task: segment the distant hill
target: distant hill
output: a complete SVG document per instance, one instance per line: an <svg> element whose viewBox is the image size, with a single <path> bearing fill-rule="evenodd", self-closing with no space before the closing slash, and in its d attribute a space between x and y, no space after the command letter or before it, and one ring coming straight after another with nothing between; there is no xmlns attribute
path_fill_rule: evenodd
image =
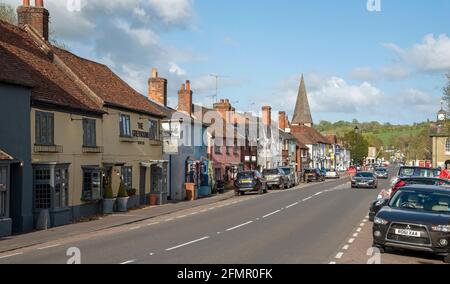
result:
<svg viewBox="0 0 450 284"><path fill-rule="evenodd" d="M323 134L334 134L342 138L346 132L354 131L356 124L364 136L371 136L381 140L385 147L392 145L394 136L396 138L403 136L417 136L430 126L428 122L418 123L411 125L393 125L388 123L384 124L380 124L379 122L372 122L360 123L355 120L352 122L341 121L334 123L326 121L322 121L314 127Z"/></svg>

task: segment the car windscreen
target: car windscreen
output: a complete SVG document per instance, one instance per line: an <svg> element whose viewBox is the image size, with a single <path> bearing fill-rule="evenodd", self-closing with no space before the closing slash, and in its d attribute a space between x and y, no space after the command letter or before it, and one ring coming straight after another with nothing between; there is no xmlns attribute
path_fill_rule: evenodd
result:
<svg viewBox="0 0 450 284"><path fill-rule="evenodd" d="M279 173L278 169L267 169L263 171L263 175L278 175Z"/></svg>
<svg viewBox="0 0 450 284"><path fill-rule="evenodd" d="M399 172L399 176L413 176L414 174L414 170L416 169L412 168L401 168Z"/></svg>
<svg viewBox="0 0 450 284"><path fill-rule="evenodd" d="M408 190L398 191L390 203L390 207L396 209L404 209L420 211L438 213L446 214L450 214L450 210L449 206L450 200L450 191L448 194L435 192L413 191Z"/></svg>
<svg viewBox="0 0 450 284"><path fill-rule="evenodd" d="M356 177L361 178L373 178L373 174L371 173L358 173L357 172Z"/></svg>
<svg viewBox="0 0 450 284"><path fill-rule="evenodd" d="M434 178L408 178L403 180L409 185L420 184L427 185L442 186L447 188L450 187L450 182L445 180Z"/></svg>
<svg viewBox="0 0 450 284"><path fill-rule="evenodd" d="M376 172L382 172L383 173L387 171L386 169L382 168L378 168L377 167Z"/></svg>
<svg viewBox="0 0 450 284"><path fill-rule="evenodd" d="M238 179L250 179L248 178L252 179L254 177L254 173L252 172L240 172L242 173L238 173L237 178Z"/></svg>
<svg viewBox="0 0 450 284"><path fill-rule="evenodd" d="M290 175L291 171L291 169L289 168L282 168L283 172L287 175Z"/></svg>

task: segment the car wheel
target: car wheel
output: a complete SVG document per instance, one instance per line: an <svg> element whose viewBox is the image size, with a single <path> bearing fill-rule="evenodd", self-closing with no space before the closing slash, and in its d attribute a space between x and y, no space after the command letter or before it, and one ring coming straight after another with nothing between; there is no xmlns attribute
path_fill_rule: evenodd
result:
<svg viewBox="0 0 450 284"><path fill-rule="evenodd" d="M450 264L450 254L444 257L444 263L449 264Z"/></svg>
<svg viewBox="0 0 450 284"><path fill-rule="evenodd" d="M386 249L385 247L374 243L372 246L374 248L378 249L380 253L381 254L382 254L386 253Z"/></svg>
<svg viewBox="0 0 450 284"><path fill-rule="evenodd" d="M240 196L240 192L239 191L235 191L235 196Z"/></svg>

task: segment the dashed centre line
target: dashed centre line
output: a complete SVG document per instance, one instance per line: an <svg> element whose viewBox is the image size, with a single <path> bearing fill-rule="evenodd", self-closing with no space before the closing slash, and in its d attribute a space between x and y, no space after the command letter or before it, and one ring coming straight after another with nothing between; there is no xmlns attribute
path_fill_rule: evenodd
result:
<svg viewBox="0 0 450 284"><path fill-rule="evenodd" d="M0 256L0 259L3 259L12 257L16 256L21 255L24 253L22 252L18 252L20 253L16 253L3 256Z"/></svg>
<svg viewBox="0 0 450 284"><path fill-rule="evenodd" d="M130 264L136 262L136 259L132 260L131 260L120 263L122 265Z"/></svg>
<svg viewBox="0 0 450 284"><path fill-rule="evenodd" d="M167 250L165 251L171 251L185 246L200 242L201 241L211 238L209 236L205 236L205 237L189 242L173 247L165 249Z"/></svg>
<svg viewBox="0 0 450 284"><path fill-rule="evenodd" d="M253 221L249 221L249 222L244 223L234 227L230 228L226 230L228 232L242 227L250 224L254 222Z"/></svg>
<svg viewBox="0 0 450 284"><path fill-rule="evenodd" d="M281 210L277 210L273 212L265 215L262 217L265 218L269 217L273 215L281 212Z"/></svg>
<svg viewBox="0 0 450 284"><path fill-rule="evenodd" d="M299 202L296 202L292 204L285 207L287 209L288 209L299 204Z"/></svg>

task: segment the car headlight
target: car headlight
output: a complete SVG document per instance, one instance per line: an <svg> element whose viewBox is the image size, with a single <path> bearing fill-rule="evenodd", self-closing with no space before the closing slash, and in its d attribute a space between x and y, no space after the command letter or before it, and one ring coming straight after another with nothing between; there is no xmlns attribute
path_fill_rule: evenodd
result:
<svg viewBox="0 0 450 284"><path fill-rule="evenodd" d="M450 232L450 225L435 225L437 226L432 226L431 229L436 232L446 232L446 233Z"/></svg>
<svg viewBox="0 0 450 284"><path fill-rule="evenodd" d="M383 219L376 217L375 216L374 222L375 224L382 225L387 225L389 222Z"/></svg>
<svg viewBox="0 0 450 284"><path fill-rule="evenodd" d="M376 207L381 206L384 204L385 204L385 200L383 199L381 199L377 201L375 205Z"/></svg>

